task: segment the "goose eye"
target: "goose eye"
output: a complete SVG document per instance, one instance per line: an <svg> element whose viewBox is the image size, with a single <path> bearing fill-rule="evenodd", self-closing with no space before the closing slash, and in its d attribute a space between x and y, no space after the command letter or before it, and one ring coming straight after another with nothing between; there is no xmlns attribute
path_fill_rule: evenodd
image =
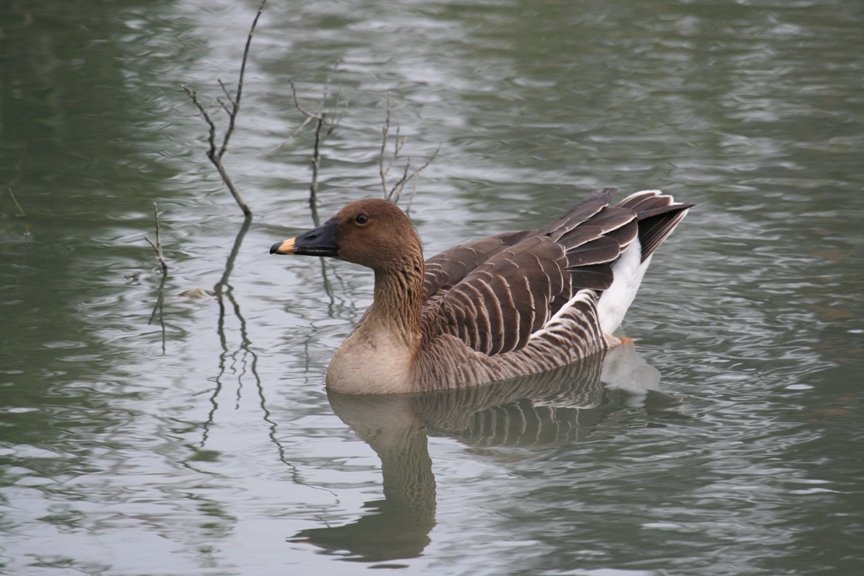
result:
<svg viewBox="0 0 864 576"><path fill-rule="evenodd" d="M358 224L364 224L368 222L369 218L366 214L361 213L355 217L355 222Z"/></svg>

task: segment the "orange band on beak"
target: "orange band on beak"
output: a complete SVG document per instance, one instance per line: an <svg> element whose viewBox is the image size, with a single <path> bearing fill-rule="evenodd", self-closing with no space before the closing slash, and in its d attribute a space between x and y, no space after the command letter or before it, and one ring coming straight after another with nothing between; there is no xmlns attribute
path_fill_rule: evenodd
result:
<svg viewBox="0 0 864 576"><path fill-rule="evenodd" d="M286 240L280 245L272 247L274 248L270 253L285 254L295 254L295 238L291 238Z"/></svg>

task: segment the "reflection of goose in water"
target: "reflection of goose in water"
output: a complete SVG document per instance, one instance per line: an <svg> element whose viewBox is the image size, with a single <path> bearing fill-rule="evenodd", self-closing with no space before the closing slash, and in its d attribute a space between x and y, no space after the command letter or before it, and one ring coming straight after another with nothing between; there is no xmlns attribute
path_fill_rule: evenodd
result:
<svg viewBox="0 0 864 576"><path fill-rule="evenodd" d="M327 370L327 388L340 393L363 394L425 392L474 386L552 370L620 344L613 334L633 300L655 250L675 228L690 208L655 190L635 193L616 205L610 205L614 189L596 191L553 222L537 229L506 233L461 244L424 261L420 240L407 216L395 205L379 198L352 202L321 226L271 247L271 253L327 256L367 266L375 271L374 301L358 325L334 355Z"/></svg>
<svg viewBox="0 0 864 576"><path fill-rule="evenodd" d="M329 392L329 399L334 412L363 440L369 444L381 459L384 499L367 503L365 515L348 525L303 530L290 540L315 544L329 553L347 554L347 560L378 561L419 556L430 540L429 533L435 524L436 488L426 435L453 437L473 448L506 450L513 447L534 450L580 441L599 428L633 427L635 407L642 415L647 405L669 406L675 399L658 391L659 373L637 354L632 344L625 344L607 352L549 372L490 385L437 393L386 395L348 395Z"/></svg>

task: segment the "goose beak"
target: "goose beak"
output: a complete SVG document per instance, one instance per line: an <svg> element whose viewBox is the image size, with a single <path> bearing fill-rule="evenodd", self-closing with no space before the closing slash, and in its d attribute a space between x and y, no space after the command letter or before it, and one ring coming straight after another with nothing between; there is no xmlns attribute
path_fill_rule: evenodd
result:
<svg viewBox="0 0 864 576"><path fill-rule="evenodd" d="M336 257L338 253L338 246L335 240L335 234L339 221L334 218L322 225L298 236L273 245L270 249L270 254L289 254Z"/></svg>

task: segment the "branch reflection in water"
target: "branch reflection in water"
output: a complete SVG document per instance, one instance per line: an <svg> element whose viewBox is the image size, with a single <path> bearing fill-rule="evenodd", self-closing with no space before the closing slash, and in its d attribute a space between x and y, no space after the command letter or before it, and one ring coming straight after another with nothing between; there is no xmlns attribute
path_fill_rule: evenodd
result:
<svg viewBox="0 0 864 576"><path fill-rule="evenodd" d="M366 514L351 524L302 530L288 541L298 543L310 543L322 548L324 553L342 555L348 560L372 562L418 557L430 541L430 533L436 522L436 484L428 447L428 436L448 436L470 447L493 450L515 448L537 451L584 440L600 427L606 430L619 426L624 428L633 426L633 410L643 413L647 405L669 408L679 404L678 400L659 391L660 373L644 361L630 343L553 371L490 385L453 391L419 394L353 396L330 392L328 396L333 410L381 458L384 499L366 503Z"/></svg>
<svg viewBox="0 0 864 576"><path fill-rule="evenodd" d="M219 371L214 379L215 385L210 400L212 406L207 421L204 425L201 447L205 445L219 405L217 399L223 387L223 378L229 370L237 375L238 386L237 397L238 403L242 389L244 376L251 372L257 390L264 419L270 427L270 439L276 447L281 461L296 474L296 467L287 461L284 448L277 438L277 425L272 419L267 406L261 379L257 371L258 356L251 347L252 343L248 335L246 320L242 314L239 304L233 294L233 287L229 281L238 254L242 245L243 240L251 225L251 220L247 218L238 233L224 269L223 275L214 288L214 293L217 299L219 308L219 316L217 327L221 350L219 357ZM238 349L232 351L229 347L225 331L226 309L225 298L229 301L240 326L241 341Z"/></svg>

